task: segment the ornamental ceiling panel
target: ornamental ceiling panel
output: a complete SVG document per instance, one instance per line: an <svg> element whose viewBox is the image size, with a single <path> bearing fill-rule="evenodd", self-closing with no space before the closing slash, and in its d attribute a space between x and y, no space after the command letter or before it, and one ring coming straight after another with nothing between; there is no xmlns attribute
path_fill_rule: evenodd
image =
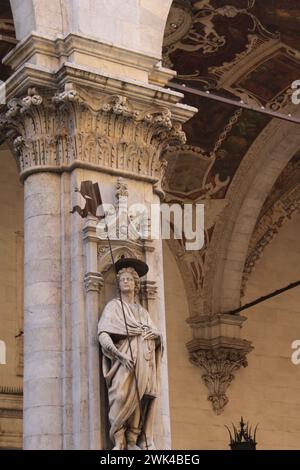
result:
<svg viewBox="0 0 300 470"><path fill-rule="evenodd" d="M207 93L207 98L184 91L184 102L198 108L199 112L183 126L187 136L186 146L169 149L167 156L168 164L164 188L167 202L190 201L204 203L206 212L205 245L199 253L189 253L174 239L171 247L177 259L185 280L188 276L186 287L190 301L190 315L197 315L205 310L206 295L213 278L209 258L213 248L212 239L216 223L226 209L226 218L230 213L227 209L229 205L228 190L245 157L273 118L261 112L243 109L210 99L209 93L243 102L259 109L260 107L285 114L297 114L297 107L291 103L292 82L300 78L300 1L294 0L174 0L166 26L163 51L163 65L176 71L178 75L173 80L182 85ZM299 206L300 158L299 152L277 180L262 209L250 246L245 268L242 291L254 265L265 246L282 225ZM205 290L203 285L204 279L208 279Z"/></svg>
<svg viewBox="0 0 300 470"><path fill-rule="evenodd" d="M5 81L9 76L11 72L10 68L2 64L2 60L5 56L16 44L15 31L11 9L9 0L1 0L0 13L0 80Z"/></svg>
<svg viewBox="0 0 300 470"><path fill-rule="evenodd" d="M209 91L228 98L232 98L276 111L281 111L291 104L291 83L300 78L300 4L298 0L174 0L167 23L163 52L164 65L171 68L177 72L176 82L203 91ZM244 156L270 120L269 116L248 110L238 112L235 107L185 92L185 102L198 108L199 112L183 126L188 138L187 144L199 148L199 152L214 157L214 163L210 168L210 174L206 176L206 183L217 176L221 181L232 180ZM195 164L188 170L187 160L184 166L184 174L187 179L185 194L196 189ZM174 163L170 176L173 180L168 189L174 188L174 173L179 174L182 168ZM225 197L229 184L218 192L215 197ZM198 194L201 189L202 180L199 178Z"/></svg>
<svg viewBox="0 0 300 470"><path fill-rule="evenodd" d="M280 43L296 50L300 50L300 40L299 35L300 25L299 2L295 0L201 0L174 0L167 23L163 52L164 65L177 71L179 80L193 82L193 86L218 87L221 77L234 65L253 54L258 54L276 44Z"/></svg>

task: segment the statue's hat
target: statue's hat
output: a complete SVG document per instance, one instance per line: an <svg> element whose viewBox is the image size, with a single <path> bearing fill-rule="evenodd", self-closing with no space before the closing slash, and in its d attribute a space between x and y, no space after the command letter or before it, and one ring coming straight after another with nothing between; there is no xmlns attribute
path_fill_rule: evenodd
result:
<svg viewBox="0 0 300 470"><path fill-rule="evenodd" d="M133 258L129 258L121 257L117 262L116 260L115 266L118 273L121 269L131 267L136 271L140 278L141 277L145 275L146 275L149 269L148 265L144 262L140 260Z"/></svg>

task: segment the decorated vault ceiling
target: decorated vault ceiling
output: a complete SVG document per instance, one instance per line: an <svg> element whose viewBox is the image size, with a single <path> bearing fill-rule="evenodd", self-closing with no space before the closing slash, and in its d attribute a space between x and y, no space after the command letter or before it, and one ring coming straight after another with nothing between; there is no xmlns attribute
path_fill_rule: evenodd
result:
<svg viewBox="0 0 300 470"><path fill-rule="evenodd" d="M0 17L0 80L5 81L8 77L10 73L10 69L2 64L2 60L5 55L14 47L16 43L14 26L10 4L9 0L1 0Z"/></svg>
<svg viewBox="0 0 300 470"><path fill-rule="evenodd" d="M298 151L290 161L276 181L272 191L266 200L264 204L254 230L250 244L248 248L248 253L245 265L242 286L242 293L244 292L247 281L256 264L261 258L265 248L278 234L282 226L291 219L294 215L300 211L300 151Z"/></svg>
<svg viewBox="0 0 300 470"><path fill-rule="evenodd" d="M175 82L203 91L207 91L260 107L283 112L286 105L291 105L291 83L300 77L300 0L174 0L169 15L165 32L163 55L164 65L178 72ZM183 199L187 197L195 200L204 196L203 186L215 181L228 182L207 195L223 199L243 158L255 140L270 121L270 117L253 111L243 110L198 96L186 92L185 102L197 107L199 111L184 127L190 147L195 147L183 164L178 157L177 163L169 164L169 170L165 188L171 201L174 196L179 197L178 190ZM199 154L213 160L208 175L204 167L202 174L199 164ZM172 154L168 160L172 162Z"/></svg>
<svg viewBox="0 0 300 470"><path fill-rule="evenodd" d="M176 82L198 90L230 98L254 106L287 114L295 112L291 100L291 83L300 78L300 0L174 0L168 18L163 47L163 65L177 72ZM198 253L184 253L184 247L174 240L170 245L178 260L190 299L190 314L195 316L204 309L205 299L204 281L207 270L207 260L215 224L227 204L227 194L233 179L249 149L272 119L268 115L232 106L186 92L184 102L198 108L198 112L184 127L187 137L187 145L169 152L166 156L169 162L165 185L166 196L168 202L183 201L205 202L206 208L205 233L205 247ZM262 209L253 234L244 271L241 294L244 293L247 280L256 262L261 256L263 250L279 231L281 226L300 208L300 152L298 152L277 180Z"/></svg>
<svg viewBox="0 0 300 470"><path fill-rule="evenodd" d="M286 112L286 107L291 105L291 83L296 79L300 79L300 0L174 0L166 26L163 50L163 65L177 72L176 82L203 91L207 91L270 110ZM186 92L184 102L195 106L200 110L184 127L187 137L187 144L170 150L166 155L169 164L164 185L167 201L205 201L207 209L205 223L205 248L198 253L186 253L180 240L171 241L175 254L180 260L180 268L184 273L184 279L189 293L190 313L192 317L202 310L203 292L207 256L216 220L226 206L226 197L232 181L247 152L271 120L269 116L214 101ZM298 152L277 180L263 207L253 235L245 268L244 284L261 252L283 224L300 205L300 152ZM16 44L12 15L9 0L1 0L0 27L0 56L1 60ZM5 80L11 71L0 63L0 80Z"/></svg>

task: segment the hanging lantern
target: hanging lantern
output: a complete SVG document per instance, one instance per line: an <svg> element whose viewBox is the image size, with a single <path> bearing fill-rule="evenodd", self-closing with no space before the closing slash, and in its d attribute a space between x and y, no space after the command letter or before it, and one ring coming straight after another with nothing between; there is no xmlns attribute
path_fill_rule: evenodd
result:
<svg viewBox="0 0 300 470"><path fill-rule="evenodd" d="M257 446L256 437L256 433L258 425L255 426L253 437L252 434L252 428L248 423L244 423L243 418L241 416L240 427L239 431L233 424L233 432L226 426L230 436L230 442L229 447L230 445L231 450L256 450L256 444Z"/></svg>

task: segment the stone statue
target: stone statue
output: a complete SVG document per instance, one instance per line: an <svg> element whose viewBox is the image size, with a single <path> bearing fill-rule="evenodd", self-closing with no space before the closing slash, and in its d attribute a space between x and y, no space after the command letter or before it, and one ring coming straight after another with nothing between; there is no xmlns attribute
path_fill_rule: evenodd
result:
<svg viewBox="0 0 300 470"><path fill-rule="evenodd" d="M114 450L126 450L154 449L153 432L153 427L156 399L159 393L160 377L160 365L162 353L162 336L152 321L147 311L136 300L140 284L140 277L146 274L148 267L145 263L135 259L123 258L116 263L119 286L123 303L126 322L125 324L121 300L117 297L106 304L98 325L98 334L103 354L103 373L107 384L109 404L110 437L114 445ZM136 383L138 387L138 394L136 388Z"/></svg>

